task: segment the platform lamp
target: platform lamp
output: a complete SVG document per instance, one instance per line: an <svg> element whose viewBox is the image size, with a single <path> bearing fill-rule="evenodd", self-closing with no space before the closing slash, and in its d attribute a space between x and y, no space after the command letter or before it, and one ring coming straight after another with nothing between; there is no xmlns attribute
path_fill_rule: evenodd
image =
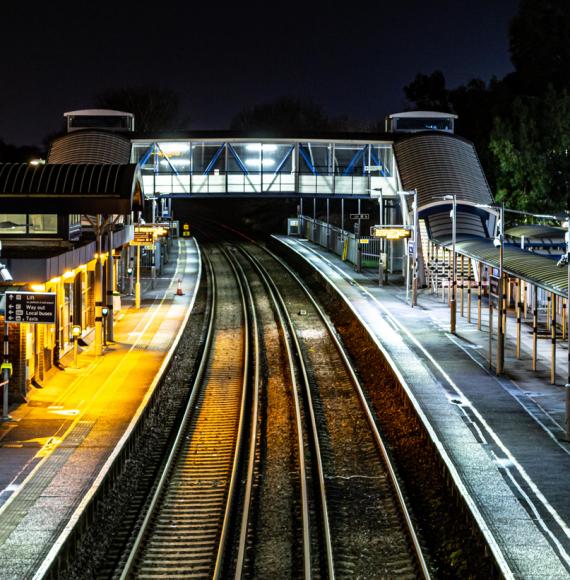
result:
<svg viewBox="0 0 570 580"><path fill-rule="evenodd" d="M457 270L456 249L456 236L457 214L457 198L456 194L450 194L439 197L439 199L452 202L452 209L450 214L452 225L452 274L451 289L450 312L450 334L456 334L456 290Z"/></svg>
<svg viewBox="0 0 570 580"><path fill-rule="evenodd" d="M413 197L413 224L412 228L413 234L413 262L412 266L413 270L412 287L412 297L411 304L412 308L417 305L418 283L417 277L418 271L418 226L418 198L417 189L406 191L397 191L398 194L405 196ZM406 292L408 289L408 282L406 285ZM408 248L408 258L410 254Z"/></svg>
<svg viewBox="0 0 570 580"><path fill-rule="evenodd" d="M74 368L78 369L78 341L82 330L80 325L72 325L72 334L74 346L73 348L74 354Z"/></svg>

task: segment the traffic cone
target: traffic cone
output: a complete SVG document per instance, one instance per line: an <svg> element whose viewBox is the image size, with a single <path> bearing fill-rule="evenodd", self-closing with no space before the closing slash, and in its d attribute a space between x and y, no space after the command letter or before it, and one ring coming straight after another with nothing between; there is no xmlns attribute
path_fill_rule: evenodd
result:
<svg viewBox="0 0 570 580"><path fill-rule="evenodd" d="M182 280L178 279L178 282L176 294L177 296L181 296L185 294L183 292L182 290L181 281Z"/></svg>

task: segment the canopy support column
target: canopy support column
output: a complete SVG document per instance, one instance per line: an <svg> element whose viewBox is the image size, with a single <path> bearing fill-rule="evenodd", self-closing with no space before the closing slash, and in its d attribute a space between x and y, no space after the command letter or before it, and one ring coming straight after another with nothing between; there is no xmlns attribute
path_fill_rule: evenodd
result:
<svg viewBox="0 0 570 580"><path fill-rule="evenodd" d="M556 295L552 292L551 309L551 360L550 379L550 383L554 385L555 384L556 366L556 322L557 316L556 307L557 299Z"/></svg>
<svg viewBox="0 0 570 580"><path fill-rule="evenodd" d="M464 257L465 256L461 255L460 260L461 275L460 277L461 281L460 300L460 312L462 319L464 316L464 288L465 284L464 267Z"/></svg>
<svg viewBox="0 0 570 580"><path fill-rule="evenodd" d="M532 370L535 371L537 370L537 343L538 321L538 296L537 287L533 286L533 338L532 361Z"/></svg>
<svg viewBox="0 0 570 580"><path fill-rule="evenodd" d="M478 271L479 275L478 286L478 305L477 324L477 328L480 332L481 328L482 303L482 293L483 289L482 282L483 266L481 260L478 263Z"/></svg>
<svg viewBox="0 0 570 580"><path fill-rule="evenodd" d="M468 258L468 275L467 280L468 284L467 291L467 319L468 323L471 323L471 296L472 274L472 262L471 258Z"/></svg>
<svg viewBox="0 0 570 580"><path fill-rule="evenodd" d="M522 283L519 279L515 282L516 284L516 294L515 298L516 302L516 320L517 324L516 337L516 358L520 360L521 354L521 327L522 319L521 321L522 311L521 295L522 289Z"/></svg>

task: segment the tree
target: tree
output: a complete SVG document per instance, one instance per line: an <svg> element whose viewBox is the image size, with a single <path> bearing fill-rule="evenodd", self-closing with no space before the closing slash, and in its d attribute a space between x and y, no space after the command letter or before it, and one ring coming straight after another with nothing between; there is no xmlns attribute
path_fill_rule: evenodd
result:
<svg viewBox="0 0 570 580"><path fill-rule="evenodd" d="M511 115L496 118L490 142L490 148L496 159L498 165L497 182L497 197L512 207L532 211L543 211L557 212L570 208L570 95L565 91L559 93L550 86L544 98L529 96L520 96L514 99Z"/></svg>
<svg viewBox="0 0 570 580"><path fill-rule="evenodd" d="M242 131L280 131L288 133L298 131L315 131L319 132L331 130L333 126L329 118L324 112L322 107L311 100L285 96L266 103L243 109L231 120L231 129Z"/></svg>
<svg viewBox="0 0 570 580"><path fill-rule="evenodd" d="M142 132L167 130L174 128L178 112L179 100L177 94L170 90L151 86L131 87L119 89L110 89L96 96L96 103L98 107L133 113L135 117L135 129Z"/></svg>
<svg viewBox="0 0 570 580"><path fill-rule="evenodd" d="M0 138L0 163L27 163L34 159L45 158L45 151L42 151L39 147L33 146L18 146L7 144L2 140Z"/></svg>
<svg viewBox="0 0 570 580"><path fill-rule="evenodd" d="M570 89L570 77L568 73L570 60L570 6L568 0L521 0L518 14L512 20L509 31L511 59L516 70L515 74L520 94L543 95L550 84L556 90Z"/></svg>
<svg viewBox="0 0 570 580"><path fill-rule="evenodd" d="M446 82L443 73L439 70L435 70L430 75L421 74L417 74L414 80L409 84L404 87L404 92L408 101L414 104L416 109L421 110L428 110L446 112L451 112L449 100L449 92L446 87Z"/></svg>

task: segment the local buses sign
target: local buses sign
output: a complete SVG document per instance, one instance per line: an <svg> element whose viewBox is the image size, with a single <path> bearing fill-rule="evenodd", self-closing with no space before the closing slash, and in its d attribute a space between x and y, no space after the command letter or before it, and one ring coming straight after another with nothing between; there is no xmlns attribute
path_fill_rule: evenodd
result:
<svg viewBox="0 0 570 580"><path fill-rule="evenodd" d="M56 293L40 292L18 292L8 291L6 294L6 322L23 323L35 323L54 324L56 317Z"/></svg>

